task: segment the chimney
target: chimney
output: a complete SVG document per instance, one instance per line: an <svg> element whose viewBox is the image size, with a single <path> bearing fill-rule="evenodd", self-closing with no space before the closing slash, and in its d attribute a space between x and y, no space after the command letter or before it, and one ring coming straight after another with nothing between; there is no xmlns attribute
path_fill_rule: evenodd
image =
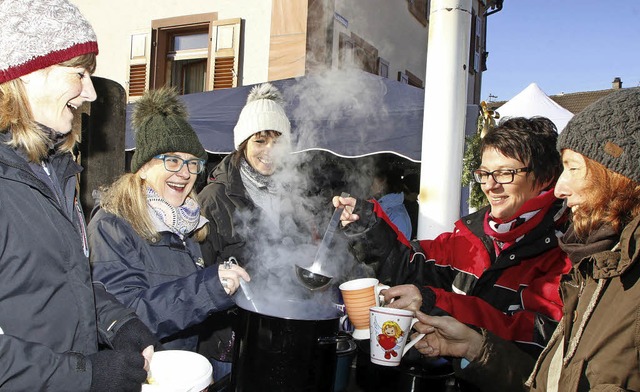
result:
<svg viewBox="0 0 640 392"><path fill-rule="evenodd" d="M622 82L620 77L615 77L612 83L612 89L621 89L622 87Z"/></svg>

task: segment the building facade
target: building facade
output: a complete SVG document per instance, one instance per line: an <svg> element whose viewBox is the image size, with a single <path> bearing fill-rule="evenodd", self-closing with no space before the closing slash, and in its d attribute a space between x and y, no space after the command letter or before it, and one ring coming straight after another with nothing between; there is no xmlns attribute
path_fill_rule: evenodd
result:
<svg viewBox="0 0 640 392"><path fill-rule="evenodd" d="M92 24L98 36L100 51L95 75L115 81L124 87L130 103L148 89L168 85L174 86L184 94L252 84L300 76L321 70L351 66L401 82L424 87L429 21L429 0L157 0L151 3L143 0L113 0L106 2L91 0L72 0ZM485 15L489 7L495 7L496 1L474 0L470 37L468 103L478 103L480 99L481 74L486 56Z"/></svg>

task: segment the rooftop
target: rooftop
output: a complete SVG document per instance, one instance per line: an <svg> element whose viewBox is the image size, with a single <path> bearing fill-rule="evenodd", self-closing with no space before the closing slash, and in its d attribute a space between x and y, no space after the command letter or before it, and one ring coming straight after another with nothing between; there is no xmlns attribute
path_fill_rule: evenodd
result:
<svg viewBox="0 0 640 392"><path fill-rule="evenodd" d="M549 98L550 98L564 108L570 111L575 115L581 111L590 104L603 97L613 92L622 88L622 81L616 77L612 83L612 89L569 93L564 93L556 95L550 95ZM508 101L506 101L487 102L489 109L497 109Z"/></svg>

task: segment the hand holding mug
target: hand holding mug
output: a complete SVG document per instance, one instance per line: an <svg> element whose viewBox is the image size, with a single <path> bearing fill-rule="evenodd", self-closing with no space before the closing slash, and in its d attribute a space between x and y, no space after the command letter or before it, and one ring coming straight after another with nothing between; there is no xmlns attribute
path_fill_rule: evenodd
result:
<svg viewBox="0 0 640 392"><path fill-rule="evenodd" d="M384 301L387 305L386 306L390 308L410 310L415 312L420 310L422 303L422 295L419 289L415 285L408 284L404 285L394 286L382 291L381 293L384 297Z"/></svg>
<svg viewBox="0 0 640 392"><path fill-rule="evenodd" d="M418 311L416 315L419 321L415 326L415 329L427 337L416 345L416 349L422 354L430 357L447 356L465 358L470 361L476 360L481 350L483 344L484 338L481 334L452 317L448 316L433 316L427 315Z"/></svg>

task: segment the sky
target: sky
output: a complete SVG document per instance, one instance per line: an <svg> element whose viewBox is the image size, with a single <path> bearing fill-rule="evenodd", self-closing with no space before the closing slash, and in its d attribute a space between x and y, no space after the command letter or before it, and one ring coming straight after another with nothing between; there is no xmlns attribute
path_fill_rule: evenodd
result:
<svg viewBox="0 0 640 392"><path fill-rule="evenodd" d="M620 77L624 87L640 87L640 0L504 0L503 10L487 17L487 71L483 72L481 100L492 101L508 101L534 81L548 95L609 89L615 77Z"/></svg>

